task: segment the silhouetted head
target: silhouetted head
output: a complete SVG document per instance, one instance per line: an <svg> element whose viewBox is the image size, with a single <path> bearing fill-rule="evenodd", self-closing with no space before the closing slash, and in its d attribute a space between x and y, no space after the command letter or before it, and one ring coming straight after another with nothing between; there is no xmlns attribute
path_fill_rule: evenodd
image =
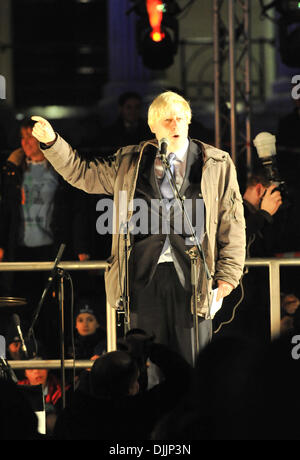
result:
<svg viewBox="0 0 300 460"><path fill-rule="evenodd" d="M139 390L138 378L139 376L138 366L134 358L128 353L124 351L112 351L101 356L95 361L90 374L90 387L92 395L99 398L111 399L115 399L137 394Z"/></svg>
<svg viewBox="0 0 300 460"><path fill-rule="evenodd" d="M124 121L130 123L134 123L139 120L141 116L142 102L142 98L138 93L134 92L126 92L121 94L118 101L120 113Z"/></svg>
<svg viewBox="0 0 300 460"><path fill-rule="evenodd" d="M38 425L37 418L31 406L29 401L24 394L23 389L11 381L7 381L0 379L0 440L34 440L38 434L37 427Z"/></svg>

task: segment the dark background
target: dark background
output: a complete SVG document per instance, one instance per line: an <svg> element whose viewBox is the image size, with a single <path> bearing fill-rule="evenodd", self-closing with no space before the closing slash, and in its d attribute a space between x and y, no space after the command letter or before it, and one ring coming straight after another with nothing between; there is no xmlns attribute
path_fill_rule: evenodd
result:
<svg viewBox="0 0 300 460"><path fill-rule="evenodd" d="M12 0L12 18L14 57L13 65L14 71L15 106L19 108L38 105L87 105L93 103L100 98L102 85L107 81L108 65L107 38L107 0L100 0L84 3L74 0Z"/></svg>

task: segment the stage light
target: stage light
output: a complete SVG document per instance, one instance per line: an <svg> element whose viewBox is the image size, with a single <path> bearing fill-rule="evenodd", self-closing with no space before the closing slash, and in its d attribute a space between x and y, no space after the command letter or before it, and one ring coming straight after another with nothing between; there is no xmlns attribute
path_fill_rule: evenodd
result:
<svg viewBox="0 0 300 460"><path fill-rule="evenodd" d="M282 62L289 67L300 67L300 2L297 0L276 0L276 8L280 16L278 23L279 29L279 50Z"/></svg>
<svg viewBox="0 0 300 460"><path fill-rule="evenodd" d="M279 28L279 50L282 62L289 67L293 67L298 68L300 67L300 28L299 26L293 30L289 30L289 27L287 23L283 21L280 21Z"/></svg>
<svg viewBox="0 0 300 460"><path fill-rule="evenodd" d="M277 12L277 16L276 21L278 25L279 47L279 52L283 63L289 67L300 67L300 1L296 0L275 0L266 5L264 4L264 0L259 0L262 7L262 13L265 14L270 8L275 8Z"/></svg>
<svg viewBox="0 0 300 460"><path fill-rule="evenodd" d="M300 2L297 0L276 0L275 5L277 10L287 21L291 23L300 22Z"/></svg>
<svg viewBox="0 0 300 460"><path fill-rule="evenodd" d="M165 37L165 34L163 32L159 31L160 32L156 31L152 31L151 33L151 37L154 42L158 42L162 41Z"/></svg>
<svg viewBox="0 0 300 460"><path fill-rule="evenodd" d="M146 0L146 6L150 25L152 30L150 34L151 39L155 42L159 42L163 40L165 36L164 32L162 32L161 24L162 24L164 5L161 0Z"/></svg>
<svg viewBox="0 0 300 460"><path fill-rule="evenodd" d="M176 16L180 10L175 0L144 0L136 3L135 8L136 13L140 16L136 25L136 32L137 48L145 66L151 69L158 70L167 68L173 64L175 54L177 53L179 37L179 28Z"/></svg>

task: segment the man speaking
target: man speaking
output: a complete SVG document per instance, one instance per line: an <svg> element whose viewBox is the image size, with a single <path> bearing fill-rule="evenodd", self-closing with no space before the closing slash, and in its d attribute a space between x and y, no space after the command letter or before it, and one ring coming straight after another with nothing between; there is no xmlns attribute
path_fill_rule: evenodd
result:
<svg viewBox="0 0 300 460"><path fill-rule="evenodd" d="M112 157L105 159L96 158L88 162L80 157L76 151L53 130L49 122L40 117L32 117L36 122L32 133L40 142L44 154L54 167L70 184L89 193L113 195L116 212L114 226L116 230L112 240L111 266L105 277L107 300L111 308L117 305L124 287L125 244L121 228L124 223L134 222L133 206L134 200L144 201L151 216L151 206L154 200L162 205L154 208L160 219L160 224L154 233L148 218L148 232L131 232L129 249L130 326L142 328L149 334L154 334L157 342L165 344L185 357L189 363L194 364L194 333L192 308L191 261L188 252L191 248L191 235L184 225L181 233L176 231L175 224L182 209L178 208L168 176L171 172L181 197L191 203L190 217L193 224L197 219L197 232L205 258L206 270L202 257L198 257L197 302L199 349L205 346L211 338L212 330L211 312L212 288L218 288L217 300L227 296L237 286L242 275L245 257L245 225L242 200L237 180L235 167L228 153L188 137L188 130L192 115L189 104L181 95L168 91L157 96L150 105L148 112L148 124L156 139L121 148ZM164 139L170 169L166 171L160 153L160 141ZM125 196L125 205L119 199ZM169 230L166 234L166 220Z"/></svg>

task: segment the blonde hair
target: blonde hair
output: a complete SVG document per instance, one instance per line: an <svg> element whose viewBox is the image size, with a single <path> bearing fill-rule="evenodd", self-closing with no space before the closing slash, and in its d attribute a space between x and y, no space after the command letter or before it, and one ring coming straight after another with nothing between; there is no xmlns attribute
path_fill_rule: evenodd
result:
<svg viewBox="0 0 300 460"><path fill-rule="evenodd" d="M190 106L188 102L180 95L174 92L170 91L166 91L157 96L153 101L149 107L148 112L148 124L150 128L156 121L161 119L165 116L169 114L171 108L175 109L179 108L182 112L186 118L188 123L190 123L192 114Z"/></svg>

